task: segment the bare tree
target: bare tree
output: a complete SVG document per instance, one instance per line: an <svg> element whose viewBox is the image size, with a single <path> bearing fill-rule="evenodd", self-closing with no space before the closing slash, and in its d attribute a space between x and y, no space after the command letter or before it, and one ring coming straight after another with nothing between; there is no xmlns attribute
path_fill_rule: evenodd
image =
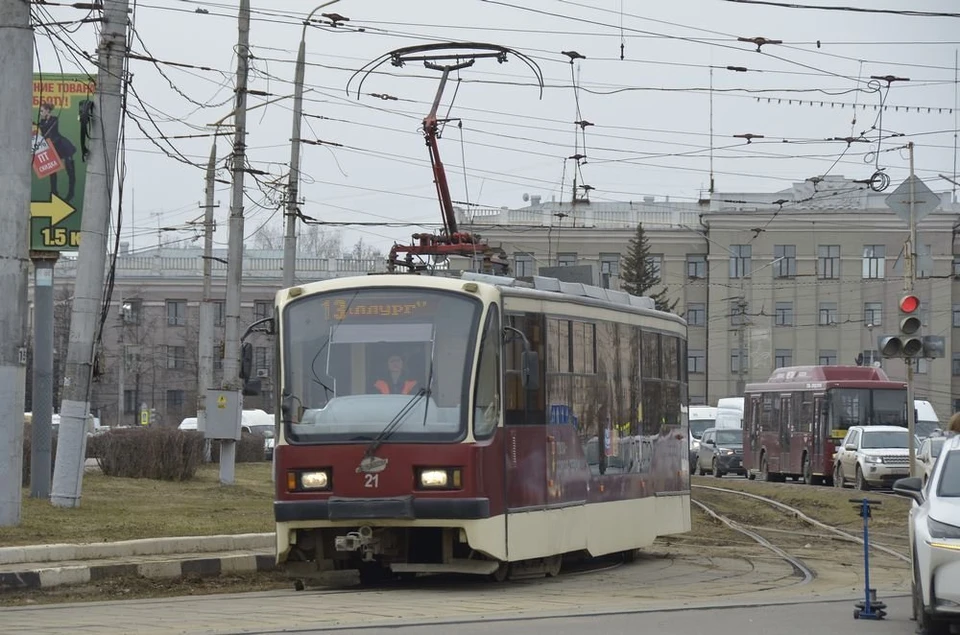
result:
<svg viewBox="0 0 960 635"><path fill-rule="evenodd" d="M348 254L352 257L361 260L369 260L386 258L381 250L365 242L361 237L353 246Z"/></svg>
<svg viewBox="0 0 960 635"><path fill-rule="evenodd" d="M306 225L301 230L298 237L298 253L313 257L335 257L340 255L342 242L342 237L340 232L325 229L317 225ZM284 227L279 223L266 224L253 235L253 244L255 248L269 250L282 250L284 246Z"/></svg>

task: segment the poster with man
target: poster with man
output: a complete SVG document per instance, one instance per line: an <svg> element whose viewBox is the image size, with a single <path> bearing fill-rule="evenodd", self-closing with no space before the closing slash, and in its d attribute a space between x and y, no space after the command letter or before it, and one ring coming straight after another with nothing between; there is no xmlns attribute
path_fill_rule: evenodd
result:
<svg viewBox="0 0 960 635"><path fill-rule="evenodd" d="M33 154L30 217L30 249L42 251L75 251L79 249L80 230L88 150L88 133L92 124L95 83L93 77L83 74L41 74L33 75L33 137L32 146Z"/></svg>

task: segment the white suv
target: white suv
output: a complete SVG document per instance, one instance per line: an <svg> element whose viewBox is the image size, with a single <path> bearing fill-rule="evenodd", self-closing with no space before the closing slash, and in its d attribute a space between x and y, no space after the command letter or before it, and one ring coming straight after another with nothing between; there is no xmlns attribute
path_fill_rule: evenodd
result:
<svg viewBox="0 0 960 635"><path fill-rule="evenodd" d="M852 480L858 489L865 490L871 487L889 487L898 479L910 475L908 445L908 431L905 427L873 425L875 426L854 426L850 427L835 456L834 465L834 483L836 487L844 487L847 481Z"/></svg>
<svg viewBox="0 0 960 635"><path fill-rule="evenodd" d="M916 503L911 510L909 520L909 534L912 547L913 573L913 611L919 627L928 635L945 635L949 633L951 623L960 627L960 435L946 440L925 487L920 477L899 479L894 486L894 492L913 498Z"/></svg>

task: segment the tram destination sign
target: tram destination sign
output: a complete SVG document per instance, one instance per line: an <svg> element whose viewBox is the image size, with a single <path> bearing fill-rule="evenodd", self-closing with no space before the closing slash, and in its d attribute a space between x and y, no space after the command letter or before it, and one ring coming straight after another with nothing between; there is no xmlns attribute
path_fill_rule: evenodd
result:
<svg viewBox="0 0 960 635"><path fill-rule="evenodd" d="M81 133L90 120L95 83L91 76L83 74L58 74L38 73L33 76L32 165L29 248L36 251L75 251L79 249L81 221L86 177L87 137Z"/></svg>

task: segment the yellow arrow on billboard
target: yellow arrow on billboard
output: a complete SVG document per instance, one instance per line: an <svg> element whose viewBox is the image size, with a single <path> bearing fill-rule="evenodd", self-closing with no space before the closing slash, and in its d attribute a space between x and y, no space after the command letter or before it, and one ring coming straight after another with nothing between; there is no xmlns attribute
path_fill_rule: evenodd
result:
<svg viewBox="0 0 960 635"><path fill-rule="evenodd" d="M39 201L31 202L30 209L31 217L40 218L50 218L52 225L57 225L76 211L69 203L63 200L58 195L52 194L50 202Z"/></svg>

